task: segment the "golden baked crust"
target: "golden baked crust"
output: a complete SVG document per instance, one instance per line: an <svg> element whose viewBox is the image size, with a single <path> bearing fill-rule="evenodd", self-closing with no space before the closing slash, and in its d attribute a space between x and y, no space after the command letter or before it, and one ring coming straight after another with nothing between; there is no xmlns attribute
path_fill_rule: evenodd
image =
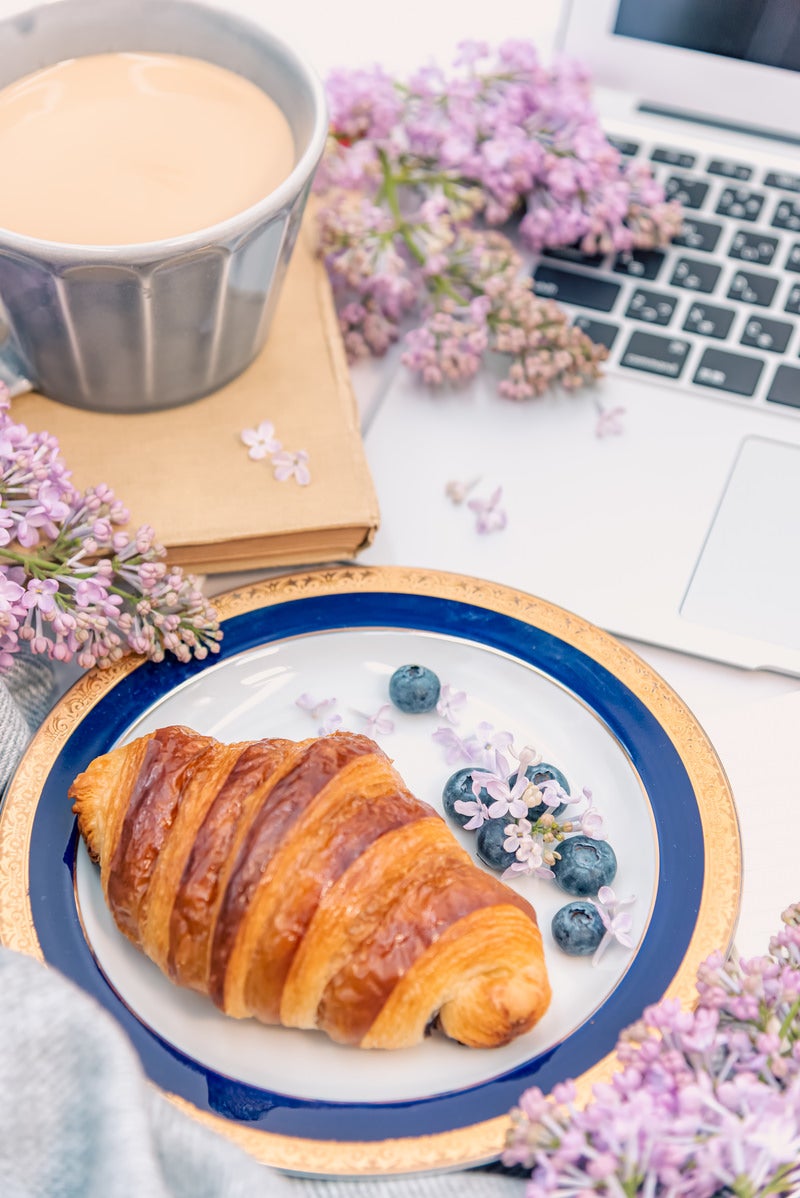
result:
<svg viewBox="0 0 800 1198"><path fill-rule="evenodd" d="M177 983L207 994L226 1014L302 1028L318 1028L337 1041L367 1048L400 1048L420 1042L433 1021L448 1035L470 1046L500 1046L533 1026L548 1007L550 992L535 911L524 898L476 866L435 811L410 793L385 753L370 738L345 731L300 742L272 739L226 745L179 725L158 730L94 760L69 789L81 834L100 869L104 895L119 929Z"/></svg>

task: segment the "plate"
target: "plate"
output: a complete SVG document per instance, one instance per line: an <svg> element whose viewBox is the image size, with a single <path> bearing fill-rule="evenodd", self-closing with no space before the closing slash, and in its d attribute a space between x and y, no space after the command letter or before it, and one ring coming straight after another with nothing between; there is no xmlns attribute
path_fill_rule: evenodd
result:
<svg viewBox="0 0 800 1198"><path fill-rule="evenodd" d="M225 633L220 656L202 662L123 663L85 675L54 709L28 749L8 792L0 820L0 942L54 964L109 1009L134 1042L148 1076L181 1107L270 1165L314 1176L384 1175L469 1166L495 1159L502 1149L511 1110L524 1088L577 1077L582 1095L612 1072L617 1034L666 993L691 1002L697 965L711 950L730 946L742 882L736 814L724 772L700 726L673 691L631 650L578 617L525 593L464 576L399 569L354 567L275 578L216 598ZM329 721L374 735L418 795L440 809L442 783L460 764L458 742L507 731L565 772L574 796L588 786L618 857L617 896L632 897L632 949L613 944L598 964L559 952L549 931L553 912L568 899L552 882L530 876L514 883L537 908L554 995L550 1010L533 1031L501 1049L475 1051L433 1035L413 1050L374 1053L337 1045L320 1034L228 1019L202 996L176 988L117 932L102 897L97 871L80 845L67 794L70 783L94 756L160 725L180 722L223 740L314 735ZM437 713L413 716L386 709L389 676L398 665L414 660L428 665L460 696L448 719ZM474 852L474 835L453 831Z"/></svg>

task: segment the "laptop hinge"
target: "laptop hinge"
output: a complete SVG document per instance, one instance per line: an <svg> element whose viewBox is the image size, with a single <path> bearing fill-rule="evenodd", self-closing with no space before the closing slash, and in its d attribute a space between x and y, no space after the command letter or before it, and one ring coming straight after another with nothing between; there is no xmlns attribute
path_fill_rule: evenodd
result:
<svg viewBox="0 0 800 1198"><path fill-rule="evenodd" d="M797 146L800 145L800 137L770 129L752 125L738 123L681 109L644 101L637 104L637 111L644 114L653 115L746 135Z"/></svg>

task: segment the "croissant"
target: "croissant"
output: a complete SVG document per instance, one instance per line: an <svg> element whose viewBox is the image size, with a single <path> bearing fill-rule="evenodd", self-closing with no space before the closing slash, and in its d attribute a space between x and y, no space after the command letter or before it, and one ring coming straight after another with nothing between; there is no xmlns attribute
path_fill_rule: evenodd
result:
<svg viewBox="0 0 800 1198"><path fill-rule="evenodd" d="M226 744L183 727L171 725L97 757L69 788L79 829L99 870L104 895L118 928L177 984L207 994L224 1013L291 1027L321 1029L335 1041L367 1048L400 1048L418 1043L434 1024L455 1040L471 1046L496 1047L531 1029L548 1007L550 990L535 911L524 898L474 864L437 812L410 793L386 754L367 736L344 732L297 742L281 739Z"/></svg>

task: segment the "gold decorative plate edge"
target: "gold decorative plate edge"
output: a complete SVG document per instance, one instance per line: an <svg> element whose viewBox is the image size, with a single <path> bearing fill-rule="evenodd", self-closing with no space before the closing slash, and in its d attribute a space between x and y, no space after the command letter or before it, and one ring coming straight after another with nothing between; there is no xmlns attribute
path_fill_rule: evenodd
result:
<svg viewBox="0 0 800 1198"><path fill-rule="evenodd" d="M322 595L388 592L439 598L476 606L517 619L553 635L607 669L641 701L669 737L689 776L698 804L704 843L704 882L694 933L666 994L689 1006L694 999L697 968L712 951L730 949L738 917L742 877L741 841L732 793L725 771L700 723L666 681L630 648L588 621L543 599L508 586L465 575L411 568L351 566L319 569L271 578L225 592L212 599L222 621L273 605ZM511 1120L508 1115L433 1135L368 1142L317 1141L256 1130L203 1111L177 1095L166 1095L181 1111L228 1138L263 1163L290 1172L316 1176L361 1177L421 1173L476 1166L500 1155ZM31 831L39 795L50 769L78 722L125 677L143 663L139 658L124 658L105 670L89 670L60 700L32 739L8 788L0 814L0 944L43 960L29 901L28 866ZM580 1100L587 1100L593 1087L613 1075L616 1059L611 1052L577 1079Z"/></svg>

